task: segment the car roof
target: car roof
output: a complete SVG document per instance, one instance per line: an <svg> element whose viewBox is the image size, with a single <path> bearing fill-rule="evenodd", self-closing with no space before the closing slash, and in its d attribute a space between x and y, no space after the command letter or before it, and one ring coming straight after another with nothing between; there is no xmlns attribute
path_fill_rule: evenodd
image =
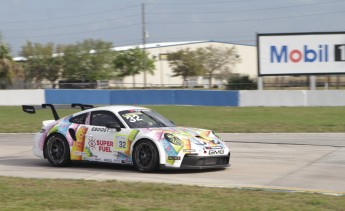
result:
<svg viewBox="0 0 345 211"><path fill-rule="evenodd" d="M145 110L149 108L135 106L121 105L112 105L110 106L104 106L88 109L74 114L74 116L77 115L88 112L94 111L98 111L103 110L110 111L116 113L121 112L119 111L130 110Z"/></svg>

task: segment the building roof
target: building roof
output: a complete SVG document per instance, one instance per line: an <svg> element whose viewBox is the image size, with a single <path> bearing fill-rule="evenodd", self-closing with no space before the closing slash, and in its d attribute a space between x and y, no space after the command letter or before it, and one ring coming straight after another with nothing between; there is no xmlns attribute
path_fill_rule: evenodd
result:
<svg viewBox="0 0 345 211"><path fill-rule="evenodd" d="M153 43L149 43L145 45L145 48L151 48L166 47L180 45L193 44L197 43L210 42L208 41L184 41L182 42L169 42ZM138 48L143 48L143 45L141 44L139 45L123 46L111 48L116 51L121 51Z"/></svg>
<svg viewBox="0 0 345 211"><path fill-rule="evenodd" d="M145 48L147 49L154 48L166 47L182 45L193 44L210 42L221 43L232 44L236 45L240 45L242 44L229 43L220 41L206 40L203 40L199 41L190 41L172 42L167 42L155 43L151 43L145 44ZM113 47L112 50L117 51L123 51L138 48L142 49L143 48L143 44L138 44L140 45L121 46L117 47ZM28 60L24 57L14 57L13 60L18 62ZM95 53L95 51L91 49L90 53Z"/></svg>

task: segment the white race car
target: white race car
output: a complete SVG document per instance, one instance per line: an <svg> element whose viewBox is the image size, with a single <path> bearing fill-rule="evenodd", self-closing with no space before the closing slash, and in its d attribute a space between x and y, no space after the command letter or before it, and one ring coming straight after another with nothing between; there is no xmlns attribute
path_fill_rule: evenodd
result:
<svg viewBox="0 0 345 211"><path fill-rule="evenodd" d="M72 104L73 107L80 106L82 111L66 117L59 118L54 106L50 104L43 104L41 108L50 107L54 115L55 120L49 120L43 121L43 126L40 132L36 134L33 149L34 154L39 157L47 159L54 166L66 166L71 163L71 160L85 160L89 161L114 163L134 165L134 167L143 172L150 172L162 168L186 168L190 169L217 168L224 168L230 166L230 150L220 138L217 134L209 130L192 128L179 127L156 112L147 108L130 106L109 106L94 108L90 105L76 104ZM23 110L28 113L35 113L37 109L41 107L24 105Z"/></svg>

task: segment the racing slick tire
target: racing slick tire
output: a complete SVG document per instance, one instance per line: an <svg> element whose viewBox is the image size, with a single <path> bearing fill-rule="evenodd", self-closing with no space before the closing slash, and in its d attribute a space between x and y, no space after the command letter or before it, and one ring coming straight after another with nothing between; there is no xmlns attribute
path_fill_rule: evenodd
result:
<svg viewBox="0 0 345 211"><path fill-rule="evenodd" d="M70 157L70 149L69 144L68 144L66 139L62 135L58 134L52 134L54 135L50 136L44 148L46 157L50 163L52 165L56 167L64 167L70 165L71 162Z"/></svg>
<svg viewBox="0 0 345 211"><path fill-rule="evenodd" d="M158 169L159 165L159 154L157 149L155 145L152 141L147 140L143 140L139 142L134 146L133 155L133 163L135 168L142 172L152 172Z"/></svg>

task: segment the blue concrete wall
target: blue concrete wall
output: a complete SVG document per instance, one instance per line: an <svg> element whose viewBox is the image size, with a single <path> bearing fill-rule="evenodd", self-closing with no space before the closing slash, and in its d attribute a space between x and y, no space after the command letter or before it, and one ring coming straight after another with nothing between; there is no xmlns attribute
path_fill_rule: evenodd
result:
<svg viewBox="0 0 345 211"><path fill-rule="evenodd" d="M175 100L176 100L175 104L180 105L193 105L214 106L238 106L239 102L239 92L237 91L206 91L186 90L175 90Z"/></svg>
<svg viewBox="0 0 345 211"><path fill-rule="evenodd" d="M128 104L133 105L131 104L152 105L170 105L175 104L175 97L174 90L114 90L110 92L112 93L110 98L111 104Z"/></svg>
<svg viewBox="0 0 345 211"><path fill-rule="evenodd" d="M112 91L106 90L64 90L53 89L51 90L45 90L45 99L46 103L57 104L69 104L74 103L93 104L110 104L110 92Z"/></svg>
<svg viewBox="0 0 345 211"><path fill-rule="evenodd" d="M117 105L115 104L142 105L190 105L213 106L239 106L239 91L221 91L187 90L59 90L55 90L46 90L45 93L46 103L59 104L81 103L88 104L110 104Z"/></svg>

